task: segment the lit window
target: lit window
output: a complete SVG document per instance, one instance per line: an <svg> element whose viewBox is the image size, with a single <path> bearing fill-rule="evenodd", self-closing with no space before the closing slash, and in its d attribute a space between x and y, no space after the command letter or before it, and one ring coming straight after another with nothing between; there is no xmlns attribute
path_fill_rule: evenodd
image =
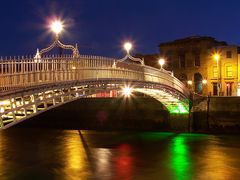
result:
<svg viewBox="0 0 240 180"><path fill-rule="evenodd" d="M227 67L226 65L226 76L228 77L232 77L233 75L232 69L232 65L228 65Z"/></svg>
<svg viewBox="0 0 240 180"><path fill-rule="evenodd" d="M217 66L214 66L213 69L213 78L217 78L218 76L218 70Z"/></svg>

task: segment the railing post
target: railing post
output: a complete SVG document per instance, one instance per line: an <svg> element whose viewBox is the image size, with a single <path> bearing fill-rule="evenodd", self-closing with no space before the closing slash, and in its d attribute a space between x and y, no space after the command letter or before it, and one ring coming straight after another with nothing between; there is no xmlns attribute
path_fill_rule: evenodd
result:
<svg viewBox="0 0 240 180"><path fill-rule="evenodd" d="M34 94L32 95L31 96L32 103L34 103L33 106L33 112L36 113L37 113L38 109L37 110L37 105L35 95Z"/></svg>
<svg viewBox="0 0 240 180"><path fill-rule="evenodd" d="M21 97L21 102L20 102L23 107L23 111L25 118L27 115L27 113L25 105L26 105L25 102L24 96Z"/></svg>
<svg viewBox="0 0 240 180"><path fill-rule="evenodd" d="M1 129L4 125L3 120L1 115L0 117L0 127Z"/></svg>
<svg viewBox="0 0 240 180"><path fill-rule="evenodd" d="M13 121L16 121L16 116L14 110L16 107L15 98L11 98L10 101L10 105L13 118Z"/></svg>

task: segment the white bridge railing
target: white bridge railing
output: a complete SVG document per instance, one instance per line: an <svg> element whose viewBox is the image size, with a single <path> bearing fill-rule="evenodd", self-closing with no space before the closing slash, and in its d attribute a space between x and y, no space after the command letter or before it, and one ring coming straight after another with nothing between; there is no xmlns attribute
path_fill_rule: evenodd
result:
<svg viewBox="0 0 240 180"><path fill-rule="evenodd" d="M116 78L126 80L134 80L152 82L163 84L179 91L188 97L189 92L181 82L168 72L164 70L161 70L147 66L130 63L119 62L115 59L96 56L88 56L82 55L76 59L71 56L47 56L40 59L23 57L4 59L0 59L0 95L10 91L22 89L33 86L36 86L44 84L57 83L76 80L80 81L93 79L94 80L111 78L112 79Z"/></svg>

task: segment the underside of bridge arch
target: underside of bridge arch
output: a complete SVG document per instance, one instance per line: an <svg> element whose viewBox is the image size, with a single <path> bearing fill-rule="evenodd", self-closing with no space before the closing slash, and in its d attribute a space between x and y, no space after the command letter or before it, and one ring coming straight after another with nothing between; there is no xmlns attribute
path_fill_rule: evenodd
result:
<svg viewBox="0 0 240 180"><path fill-rule="evenodd" d="M188 114L189 112L189 106L188 102L185 101L185 102L180 99L180 98L175 96L169 92L159 89L140 88L139 88L134 88L134 91L143 93L149 96L154 98L163 104L169 112L169 113L174 114Z"/></svg>
<svg viewBox="0 0 240 180"><path fill-rule="evenodd" d="M105 91L116 90L120 91L125 85L130 83L121 80L103 81L95 81L75 82L71 83L62 85L53 85L51 86L25 90L24 92L20 92L8 95L4 98L0 98L0 129L4 129L12 126L16 124L39 114L51 109L75 100L86 97L90 95ZM154 98L162 103L167 109L171 114L187 114L189 108L188 98L184 96L180 93L158 84L154 84L141 82L131 82L131 86L133 87L133 91L143 93Z"/></svg>

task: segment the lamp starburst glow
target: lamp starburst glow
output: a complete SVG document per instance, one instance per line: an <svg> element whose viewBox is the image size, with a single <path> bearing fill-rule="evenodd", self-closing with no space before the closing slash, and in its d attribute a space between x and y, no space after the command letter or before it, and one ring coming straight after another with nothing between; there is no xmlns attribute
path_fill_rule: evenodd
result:
<svg viewBox="0 0 240 180"><path fill-rule="evenodd" d="M203 79L202 82L203 84L207 84L207 80L205 79Z"/></svg>
<svg viewBox="0 0 240 180"><path fill-rule="evenodd" d="M51 26L51 30L57 35L63 31L63 23L61 21L57 20L56 20L52 22L50 28Z"/></svg>
<svg viewBox="0 0 240 180"><path fill-rule="evenodd" d="M159 59L158 63L160 64L161 68L162 70L162 68L165 63L165 59L161 58L162 59Z"/></svg>
<svg viewBox="0 0 240 180"><path fill-rule="evenodd" d="M129 52L132 48L132 44L130 42L126 42L124 45L124 48L127 52L128 54Z"/></svg>
<svg viewBox="0 0 240 180"><path fill-rule="evenodd" d="M187 83L188 85L192 85L192 81L190 80L188 80Z"/></svg>
<svg viewBox="0 0 240 180"><path fill-rule="evenodd" d="M216 52L213 56L213 59L217 61L220 59L220 55L217 53Z"/></svg>
<svg viewBox="0 0 240 180"><path fill-rule="evenodd" d="M123 88L122 91L123 95L129 97L132 95L132 88L131 88L128 86L127 86Z"/></svg>

